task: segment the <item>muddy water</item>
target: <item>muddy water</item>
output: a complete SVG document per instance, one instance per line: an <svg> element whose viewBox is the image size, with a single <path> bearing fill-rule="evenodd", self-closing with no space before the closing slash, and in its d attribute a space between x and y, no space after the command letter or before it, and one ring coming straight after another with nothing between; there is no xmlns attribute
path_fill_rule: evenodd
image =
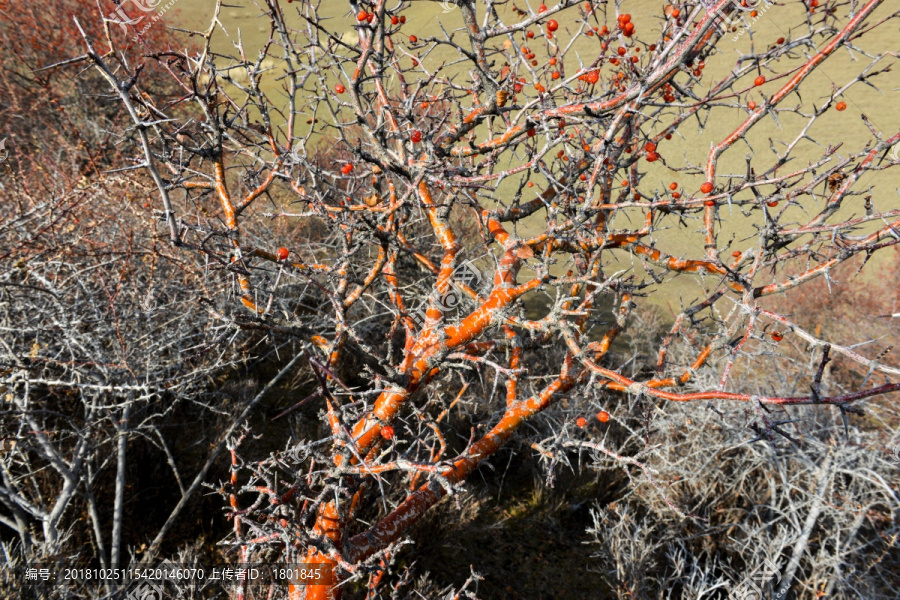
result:
<svg viewBox="0 0 900 600"><path fill-rule="evenodd" d="M797 169L821 157L825 145L842 143L844 149L857 151L873 138L861 116L865 115L875 129L889 136L900 130L900 67L871 81L879 90L859 82L841 96L849 107L843 113L831 109L808 130L808 139L800 140L786 169ZM748 114L738 107L715 110L712 119L692 120L679 130L679 136L659 148L664 160L653 165L640 188L646 196L676 180L687 194L695 193L703 179L678 173L671 169L704 164L711 143L724 139ZM861 39L857 50L840 49L807 79L802 97L791 96L782 106L793 106L806 115L824 104L831 91L852 81L869 63L868 55L899 48L896 20L893 25L883 26ZM801 36L807 29L788 30L785 24L800 24L805 11L799 2L765 7L745 33L738 31L725 37L720 44L721 53L708 60L703 76L706 82L715 81L732 69L742 53L771 44L779 37ZM758 173L774 162L773 148L780 153L806 125L809 116L782 113L777 121L770 117L755 126L746 139L748 143L738 143L720 158L718 174L742 175L746 170L746 156L751 155ZM226 32L216 30L213 49L226 53L234 52L234 43L240 38L247 56L253 56L269 34L268 24L251 1L231 0L220 16ZM446 10L436 2L418 2L405 11L408 21L402 33L434 36L440 34L439 25L450 31L462 25L458 10ZM699 223L689 227L657 232L655 241L660 249L679 257L702 258L703 240ZM726 254L753 246L759 220L742 216L730 218L727 210L721 214L720 247ZM854 188L860 190L870 187L877 209L900 208L900 167L868 175ZM215 2L211 0L178 0L168 22L180 28L207 29ZM638 39L657 40L661 3L657 0L633 0L622 3L622 12L629 11L638 27ZM348 2L337 0L326 2L320 14L333 20L323 24L330 29L343 30L346 41L355 42L354 21ZM694 277L681 277L658 299L671 302L696 298L705 284ZM817 213L821 198L818 203L789 208L784 221L801 221ZM780 84L773 73L766 73L771 83L740 96L741 104L773 92ZM580 38L570 56L593 57L597 52L595 39ZM809 49L799 51L795 61L781 61L776 67L781 74L797 66ZM263 82L274 92L282 87L276 80L280 66L273 63L272 76ZM887 1L869 22L883 18L896 8L894 0ZM844 213L862 214L862 197L851 199ZM435 64L452 56L438 52L423 59L423 65ZM556 38L559 43L567 43L564 22ZM297 4L282 3L286 15L291 15ZM513 14L507 5L503 17L512 23ZM570 73L578 66L575 60L566 59ZM884 68L893 62L888 59L879 64ZM622 219L616 227L630 226ZM536 221L530 228L535 229L542 223ZM635 264L639 276L643 270Z"/></svg>

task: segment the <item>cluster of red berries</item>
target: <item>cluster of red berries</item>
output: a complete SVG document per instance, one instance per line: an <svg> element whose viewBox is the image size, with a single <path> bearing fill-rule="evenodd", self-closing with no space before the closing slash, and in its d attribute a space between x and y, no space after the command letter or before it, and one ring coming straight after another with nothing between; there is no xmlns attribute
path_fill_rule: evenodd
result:
<svg viewBox="0 0 900 600"><path fill-rule="evenodd" d="M599 80L599 71L593 70L578 77L578 79L586 82L590 84L596 84Z"/></svg>
<svg viewBox="0 0 900 600"><path fill-rule="evenodd" d="M531 61L532 66L537 66L538 62L535 59L536 55L526 45L521 48L522 53L527 60Z"/></svg>
<svg viewBox="0 0 900 600"><path fill-rule="evenodd" d="M596 419L602 423L608 422L610 418L610 414L606 411L601 411L596 414ZM588 422L586 418L580 415L576 420L576 427L583 428L587 426Z"/></svg>
<svg viewBox="0 0 900 600"><path fill-rule="evenodd" d="M631 22L631 14L625 13L621 14L617 17L618 27L622 32L625 37L632 37L635 31L634 23Z"/></svg>
<svg viewBox="0 0 900 600"><path fill-rule="evenodd" d="M678 186L677 182L673 182L669 184L669 189L673 191L672 192L671 197L676 200L680 198L681 194L677 192Z"/></svg>
<svg viewBox="0 0 900 600"><path fill-rule="evenodd" d="M357 21L361 23L365 22L370 23L375 19L375 13L369 12L364 9L360 9L356 16ZM390 18L392 25L404 24L406 21L406 17L402 15L397 16L393 14Z"/></svg>
<svg viewBox="0 0 900 600"><path fill-rule="evenodd" d="M663 98L665 102L670 103L675 102L674 88L670 83L666 83L663 88Z"/></svg>

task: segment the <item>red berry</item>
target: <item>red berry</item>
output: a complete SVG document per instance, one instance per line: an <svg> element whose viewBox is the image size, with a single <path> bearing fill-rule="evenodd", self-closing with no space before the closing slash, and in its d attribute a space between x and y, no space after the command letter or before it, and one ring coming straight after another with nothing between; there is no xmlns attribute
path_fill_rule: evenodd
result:
<svg viewBox="0 0 900 600"><path fill-rule="evenodd" d="M714 200L707 200L703 203L708 207L714 207L716 204Z"/></svg>
<svg viewBox="0 0 900 600"><path fill-rule="evenodd" d="M774 331L771 333L771 337L776 343L781 341L783 339L783 335L779 332L778 331Z"/></svg>
<svg viewBox="0 0 900 600"><path fill-rule="evenodd" d="M287 259L289 255L289 250L284 247L279 247L276 252L276 256L279 261L283 261Z"/></svg>
<svg viewBox="0 0 900 600"><path fill-rule="evenodd" d="M405 24L406 22L406 17L403 15L402 14L399 18L400 24Z"/></svg>
<svg viewBox="0 0 900 600"><path fill-rule="evenodd" d="M393 438L395 434L394 428L389 425L385 425L381 430L380 434L383 439L389 440Z"/></svg>
<svg viewBox="0 0 900 600"><path fill-rule="evenodd" d="M414 130L411 134L410 139L413 143L417 143L421 141L422 137L422 133L418 130Z"/></svg>
<svg viewBox="0 0 900 600"><path fill-rule="evenodd" d="M675 190L677 189L678 185L676 182L672 182L671 184L670 182L669 188L674 191Z"/></svg>
<svg viewBox="0 0 900 600"><path fill-rule="evenodd" d="M776 40L776 44L780 45L784 43L785 42L785 38L784 37L780 37Z"/></svg>
<svg viewBox="0 0 900 600"><path fill-rule="evenodd" d="M712 191L714 186L711 182L705 182L701 185L700 189L702 193L708 193Z"/></svg>
<svg viewBox="0 0 900 600"><path fill-rule="evenodd" d="M749 101L747 107L751 110L755 110L756 106L757 106L755 102L753 101Z"/></svg>
<svg viewBox="0 0 900 600"><path fill-rule="evenodd" d="M345 175L349 175L352 171L354 166L350 163L346 163L341 169L341 172Z"/></svg>
<svg viewBox="0 0 900 600"><path fill-rule="evenodd" d="M732 251L732 256L737 259L741 257L742 253L739 251L734 251L733 253Z"/></svg>
<svg viewBox="0 0 900 600"><path fill-rule="evenodd" d="M599 411L596 416L599 421L604 423L609 421L610 416L608 412L604 411Z"/></svg>
<svg viewBox="0 0 900 600"><path fill-rule="evenodd" d="M778 201L770 201L772 202L767 202L767 206L771 208L777 207L778 203Z"/></svg>
<svg viewBox="0 0 900 600"><path fill-rule="evenodd" d="M392 25L397 25L399 22L400 21L398 17L396 16L391 16L391 21Z"/></svg>
<svg viewBox="0 0 900 600"><path fill-rule="evenodd" d="M526 37L529 39L533 39L535 35L533 31L529 31L526 33Z"/></svg>
<svg viewBox="0 0 900 600"><path fill-rule="evenodd" d="M617 52L620 56L624 56L627 52L626 48L620 46L617 50Z"/></svg>
<svg viewBox="0 0 900 600"><path fill-rule="evenodd" d="M558 29L559 25L557 21L553 19L552 19L547 22L546 28L547 26L547 31L552 32L556 31Z"/></svg>
<svg viewBox="0 0 900 600"><path fill-rule="evenodd" d="M360 10L357 15L356 19L360 22L366 21L368 19L368 15L367 11L364 10Z"/></svg>
<svg viewBox="0 0 900 600"><path fill-rule="evenodd" d="M552 79L554 79L555 80L560 78L561 76L559 72L557 71L553 71L551 75Z"/></svg>
<svg viewBox="0 0 900 600"><path fill-rule="evenodd" d="M538 13L542 13L547 11L548 10L546 5L542 3L539 7L538 9Z"/></svg>
<svg viewBox="0 0 900 600"><path fill-rule="evenodd" d="M847 106L848 105L844 102L842 101L837 103L835 107L837 111L842 111L846 110Z"/></svg>
<svg viewBox="0 0 900 600"><path fill-rule="evenodd" d="M335 92L339 94L343 94L345 91L345 87L341 84L336 84L334 88Z"/></svg>
<svg viewBox="0 0 900 600"><path fill-rule="evenodd" d="M631 21L631 15L627 13L625 13L618 16L617 19L623 25Z"/></svg>
<svg viewBox="0 0 900 600"><path fill-rule="evenodd" d="M653 142L647 142L645 145L645 150L648 152L653 152L655 151L657 147L655 143Z"/></svg>
<svg viewBox="0 0 900 600"><path fill-rule="evenodd" d="M536 134L536 129L532 127L527 130L527 136L530 137L534 137Z"/></svg>
<svg viewBox="0 0 900 600"><path fill-rule="evenodd" d="M418 42L417 36L413 35L410 35L409 38L410 43L415 44Z"/></svg>
<svg viewBox="0 0 900 600"><path fill-rule="evenodd" d="M659 154L655 152L648 152L646 156L646 160L649 162L654 162L659 159Z"/></svg>
<svg viewBox="0 0 900 600"><path fill-rule="evenodd" d="M587 420L583 417L578 417L576 421L576 425L580 428L584 428L587 424Z"/></svg>
<svg viewBox="0 0 900 600"><path fill-rule="evenodd" d="M678 192L673 192L672 194L672 198L677 200L678 199L680 198L680 193Z"/></svg>
<svg viewBox="0 0 900 600"><path fill-rule="evenodd" d="M755 77L754 84L756 86L762 86L766 81L766 77L761 75L756 78Z"/></svg>

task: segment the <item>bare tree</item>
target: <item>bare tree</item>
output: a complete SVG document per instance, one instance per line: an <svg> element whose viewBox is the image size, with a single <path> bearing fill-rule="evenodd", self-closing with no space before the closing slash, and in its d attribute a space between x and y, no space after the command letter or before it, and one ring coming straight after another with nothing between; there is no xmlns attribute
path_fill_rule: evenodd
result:
<svg viewBox="0 0 900 600"><path fill-rule="evenodd" d="M149 57L169 72L182 95L164 104L141 86L140 70L118 57L113 39L82 34L85 52L76 62L93 64L132 119L137 157L157 188L164 234L179 253L203 257L236 310L210 307L209 317L222 325L299 343L319 388L298 403L317 402L327 427L321 439L285 440L285 453L246 463L240 452L245 435L231 437L232 479L226 491L239 558L320 565L323 579L290 584L290 598L339 598L348 584L366 579L374 595L411 527L529 424L546 416L556 427L536 448L545 459L561 461L572 451L641 474L669 510L698 521L713 510L708 492L674 500L630 442L617 449L576 437L592 421L555 407L576 394L603 422L624 423L646 441L651 413L672 404L743 405L743 439L804 445L790 431L793 413L811 407L837 411L846 429L863 401L900 390L899 368L879 355L823 338L768 301L833 273L854 257L871 256L900 243L900 210L895 193L871 188L868 177L896 165L900 131L882 131L862 113L872 139L855 149L837 139L813 139L821 151L810 160L800 154L824 116L849 109L843 97L855 84L877 85L890 70L897 52L866 53L858 44L872 30L896 22L896 14L873 18L883 1L808 3L788 38L757 44L736 59L719 49L746 7L728 0L670 3L651 25L624 12L625 4L563 2L524 10L507 4L456 2L463 27L420 36L404 34L404 2L355 4L353 41L316 1L289 3L265 0L270 38L254 56L238 42L230 57L210 47L221 1L199 52L158 52ZM824 457L812 446L794 452L813 488L801 507L787 493L788 469L771 479L770 510L783 512L793 531L745 553L749 565L787 563L780 595L800 575L829 577L828 593L847 584L835 569L809 559L818 551L840 561L853 552L858 527L842 522L848 537L832 548L812 550L809 541L840 472L869 473L858 493L883 515L897 515L897 490L874 475L879 467L860 456ZM703 281L703 296L685 304L642 362L620 363L618 349L648 301L687 276ZM808 89L809 76L840 50L866 57L855 76L829 90ZM621 565L615 576L640 598L650 548L619 546L606 549ZM800 339L806 363L785 383L758 367L760 355ZM837 355L861 365L868 375L852 389L827 389L826 364ZM701 165L679 156L679 140L699 139L685 130L696 120L710 149ZM685 568L681 589L722 589L720 574ZM785 140L759 142L753 130L769 120L792 123ZM711 140L708 126L724 115L741 114L733 131ZM460 437L447 423L461 410L476 415L469 435ZM698 250L685 256L670 248L680 237L699 238ZM76 445L57 472L80 465L87 448ZM283 221L284 240L266 236L262 221ZM621 541L637 518L620 515ZM705 429L692 423L682 435L700 436ZM597 513L598 542L604 542L603 514ZM759 514L759 528L770 526L773 513ZM741 480L721 484L743 489Z"/></svg>

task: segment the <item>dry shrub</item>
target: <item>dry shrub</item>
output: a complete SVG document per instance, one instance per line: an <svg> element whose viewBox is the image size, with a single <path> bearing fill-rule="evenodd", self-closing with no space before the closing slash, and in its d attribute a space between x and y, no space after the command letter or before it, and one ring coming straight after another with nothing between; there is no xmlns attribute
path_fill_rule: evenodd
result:
<svg viewBox="0 0 900 600"><path fill-rule="evenodd" d="M328 585L283 589L292 599L417 594L406 532L446 495L465 503L480 495L463 493L485 468L501 471L507 452L538 458L545 466L543 486L565 486L562 470L600 472L594 490L577 501L597 501L591 527L608 589L623 598L724 596L750 578L768 588L776 570L797 595L865 593L876 598L892 579L896 492L885 481L892 468L859 418L866 398L900 390L900 383L859 387L826 371L825 342L764 304L765 298L812 281L850 258L894 246L900 213L883 194L854 220L852 203L870 176L900 162L879 163L900 141L900 133L870 127L871 142L838 148L834 139L816 139L815 161L801 155L800 144L847 106L840 98L855 84L880 85L895 52L872 53L845 85L817 91L802 75L818 68L826 54L804 55L806 49L854 44L869 32L880 1L799 15L792 37L739 56L718 45L725 37L718 15L696 0L681 2L685 15L654 14L666 31L641 27L628 62L605 55L611 41L635 32L624 17L613 32L588 25L611 20L618 4L562 4L550 15L488 10L481 36L473 3L459 2L472 52L454 40L404 34L397 14L362 12L348 45L328 2L304 1L292 22L276 0L265 0L270 40L258 53L219 54L207 48L154 54L184 94L175 106L95 32L82 40L91 61L133 117L121 134L121 168L143 166L155 179L166 221L135 236L146 245L167 235L180 277L166 276L180 301L180 285L202 288L202 312L175 302L171 321L193 341L213 337L187 375L228 362L237 340L259 343L249 351L285 353L282 371L306 378L287 432L260 418L245 428L263 375L232 382L244 401L212 405L223 419L214 451L230 449L230 478L216 486L233 529L221 542L240 560L315 563L338 574ZM145 337L131 284L141 269L114 275L111 260L64 280L79 290L102 337L56 325L71 346L91 348L90 366L131 367L128 340ZM155 434L155 422L132 418L159 398L100 396L78 384L85 415L58 443L78 469L127 464L125 433ZM55 551L66 543L65 519L26 513L35 500L10 483L7 524L23 541ZM604 39L588 67L574 44L547 45L564 74L553 74L511 39L540 22L547 41L560 24L557 35ZM58 503L70 501L85 482L53 459L49 437L15 450L22 481L48 465L58 474ZM30 372L17 364L11 421L36 431L61 429L64 421L33 411ZM683 277L696 277L706 288L667 324L641 306ZM677 136L730 115L741 120L731 135L716 135L707 157L689 158ZM161 327L142 351L167 348L140 364L159 372L183 351L176 333ZM797 141L766 142L746 133L768 120L788 124ZM98 559L122 565L121 551L102 549L104 516L91 514ZM421 594L451 593L473 583L457 580L422 582ZM9 354L19 361L38 333L25 327ZM141 554L146 565L162 553L159 542L173 515ZM17 290L16 309L44 319L31 297ZM872 403L867 418L895 423L893 408ZM463 281L465 260L484 269L479 282ZM742 233L740 250L719 225L726 218ZM737 171L725 164L744 143L750 150ZM331 133L335 146L318 156L313 140ZM95 130L105 133L121 113L110 108ZM670 242L681 237L697 242L687 257ZM122 506L124 475L117 475L113 503ZM67 171L93 176L97 161ZM30 535L29 520L42 522L44 537ZM442 51L458 54L450 73ZM716 8L737 13L738 6L719 0ZM163 105L174 118L153 122ZM831 355L853 353L834 341ZM120 308L130 321L120 335Z"/></svg>
<svg viewBox="0 0 900 600"><path fill-rule="evenodd" d="M878 262L865 271L861 271L865 258L860 258L838 268L827 278L821 278L774 299L771 310L783 314L816 338L853 348L858 352L877 358L879 362L896 367L900 366L900 348L893 347L900 338L900 279L900 253L896 249L879 257ZM829 369L831 381L844 386L858 385L870 375L868 369L840 354L835 354ZM797 349L785 351L791 358L798 359L806 343L802 340L790 335L790 331L773 324L771 330L784 330L787 340Z"/></svg>
<svg viewBox="0 0 900 600"><path fill-rule="evenodd" d="M629 417L608 427L595 427L574 444L605 469L624 469L634 484L614 500L594 503L592 528L598 561L615 598L868 598L889 600L900 584L897 539L900 529L896 483L900 470L895 451L900 441L896 426L900 419L900 408L886 399L866 403L864 416L848 415L846 431L841 409L817 410L807 407L736 406L711 402L702 407L679 403L660 403L637 400ZM894 290L888 283L848 297L848 303L830 303L826 297L806 298L810 309L826 304L834 315L852 315L886 307ZM773 357L749 348L747 352L778 362L783 379L809 382L809 365L785 352ZM750 387L768 385L771 370L736 370L734 384ZM654 329L632 335L632 346L618 358L637 357L653 347ZM689 389L702 389L716 384L716 370L706 368L688 385ZM836 369L830 390L858 389L861 379L856 373L844 380ZM612 461L598 447L642 462ZM692 352L688 343L674 346L673 354ZM785 435L767 436L767 427L773 427ZM810 312L808 319L814 323L821 313ZM645 322L658 322L659 317L651 314ZM852 304L854 297L862 300L862 307Z"/></svg>
<svg viewBox="0 0 900 600"><path fill-rule="evenodd" d="M151 209L145 174L106 172L129 151L130 139L113 132L122 129L123 110L107 100L108 87L93 72L44 67L68 58L79 33L72 15L95 37L105 36L95 3L65 0L50 7L18 0L4 3L0 31L5 42L0 64L0 135L11 155L0 167L0 340L0 460L4 472L0 486L0 536L4 549L2 562L12 576L0 583L3 597L26 597L37 592L10 568L36 562L52 566L93 567L126 566L142 543L161 530L210 453L198 440L213 444L229 423L209 403L211 381L246 360L241 343L214 352L208 343L220 337L241 337L212 318L213 312L199 301L207 294L218 296L222 291L204 281L209 267L201 257L177 256L156 234L160 217ZM167 48L168 33L160 23L138 44L129 43L115 26L110 35L122 42L120 60L132 66L143 61L140 53ZM174 92L157 64L148 66L144 77L163 98ZM46 593L85 596L109 591L81 581L85 588L57 586ZM229 408L239 411L251 399L235 397ZM182 533L194 544L200 528L188 527ZM102 9L110 13L116 5L103 1Z"/></svg>
<svg viewBox="0 0 900 600"><path fill-rule="evenodd" d="M131 152L132 140L119 134L127 115L118 104L110 101L108 85L93 72L53 66L73 58L72 50L81 38L75 18L94 39L105 40L107 32L97 14L98 4L78 0L62 0L49 5L21 0L10 0L3 3L0 21L0 36L4 41L4 50L0 60L0 139L7 138L7 149L11 155L4 168L8 169L6 179L13 173L24 180L20 184L31 192L58 193L69 190L86 175L111 168ZM162 22L145 32L142 40L134 41L117 26L111 25L107 31L117 45L117 60L131 68L140 67L147 84L161 102L174 98L176 91L160 62L147 60L143 55L168 49L173 38ZM116 3L104 0L99 5L105 15L115 11Z"/></svg>

